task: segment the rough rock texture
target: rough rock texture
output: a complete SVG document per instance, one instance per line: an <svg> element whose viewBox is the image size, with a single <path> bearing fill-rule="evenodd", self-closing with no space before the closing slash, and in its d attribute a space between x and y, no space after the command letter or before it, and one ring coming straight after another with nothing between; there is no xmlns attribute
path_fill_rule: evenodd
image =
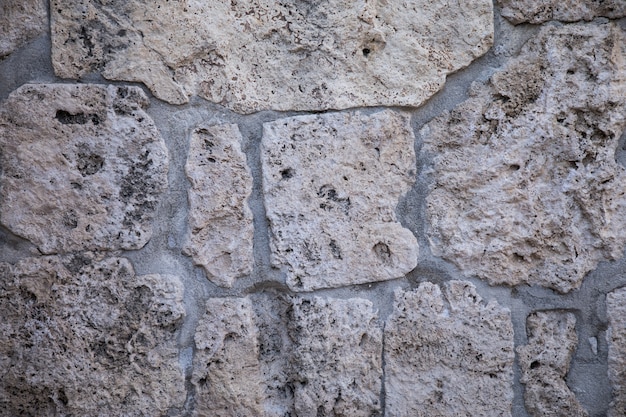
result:
<svg viewBox="0 0 626 417"><path fill-rule="evenodd" d="M260 370L258 334L255 324L251 302L248 298L222 299L215 298L207 301L206 312L199 322L195 335L196 351L193 370L192 381L196 388L196 402L195 415L202 417L251 417L263 415L263 396L264 380Z"/></svg>
<svg viewBox="0 0 626 417"><path fill-rule="evenodd" d="M192 134L186 169L187 177L192 184L188 192L189 201L188 230L187 244L184 249L185 253L192 256L195 263L204 267L211 281L218 285L231 287L235 278L251 273L253 264L253 233L252 214L247 204L248 198L252 191L252 177L241 149L241 135L236 124L199 127Z"/></svg>
<svg viewBox="0 0 626 417"><path fill-rule="evenodd" d="M48 26L46 0L2 0L0 3L0 59L8 55L15 50L46 31Z"/></svg>
<svg viewBox="0 0 626 417"><path fill-rule="evenodd" d="M509 311L501 307L494 301L484 305L471 282L450 281L445 288L445 297L437 285L423 282L416 291L396 290L394 309L385 326L385 368L386 416L392 417L409 416L448 416L452 417L501 416L510 416L513 398L513 330Z"/></svg>
<svg viewBox="0 0 626 417"><path fill-rule="evenodd" d="M342 416L367 417L377 415L380 410L380 396L382 377L382 331L377 323L377 316L370 301L361 299L337 300L316 297L312 299L295 299L293 307L293 316L291 336L296 343L294 359L294 395L295 415L303 417L338 417Z"/></svg>
<svg viewBox="0 0 626 417"><path fill-rule="evenodd" d="M624 168L615 162L615 151L625 126L626 104L626 35L616 24L547 25L524 46L520 56L491 78L490 84L474 86L469 100L428 124L421 132L427 152L434 152L434 186L426 201L430 226L429 237L434 253L455 262L467 275L477 275L493 284L537 284L564 292L579 287L585 274L594 268L600 259L621 257L626 238L626 174Z"/></svg>
<svg viewBox="0 0 626 417"><path fill-rule="evenodd" d="M151 224L160 194L167 186L168 157L166 148L152 121L142 109L149 103L140 88L91 85L41 85L30 84L21 87L12 93L0 108L0 222L14 233L30 240L45 254L85 250L137 249L145 245L152 233Z"/></svg>
<svg viewBox="0 0 626 417"><path fill-rule="evenodd" d="M196 413L200 416L253 416L282 417L292 415L307 417L372 416L381 410L379 401L382 375L382 332L370 302L362 299L343 300L314 298L310 299L298 298L278 300L256 295L252 302L250 298L224 299L210 299L195 336L197 350L192 380L196 388Z"/></svg>
<svg viewBox="0 0 626 417"><path fill-rule="evenodd" d="M613 390L613 402L611 403L608 415L610 417L619 417L624 415L626 411L626 287L615 290L607 295L606 299L607 305L607 313L609 321L609 327L606 336L609 347L608 358L608 371L609 377Z"/></svg>
<svg viewBox="0 0 626 417"><path fill-rule="evenodd" d="M590 21L597 17L605 17L615 19L626 16L626 1L622 0L498 0L498 4L502 7L502 15L514 24L518 24L524 22L529 22L534 24L538 24L554 20L572 22L583 20Z"/></svg>
<svg viewBox="0 0 626 417"><path fill-rule="evenodd" d="M414 137L406 115L390 111L383 111L369 116L359 113L338 113L287 118L265 124L262 144L263 182L267 215L270 221L272 258L274 266L287 266L287 283L293 290L303 291L391 279L403 276L417 264L418 246L414 235L396 221L395 209L400 197L410 189L415 177Z"/></svg>
<svg viewBox="0 0 626 417"><path fill-rule="evenodd" d="M580 417L588 415L578 402L566 384L565 380L573 353L576 348L578 340L575 329L576 319L572 313L553 311L535 312L528 316L527 321L528 345L517 347L518 359L522 373L521 381L525 386L525 399L526 409L531 416Z"/></svg>
<svg viewBox="0 0 626 417"><path fill-rule="evenodd" d="M157 97L174 104L186 103L190 95L195 94L245 113L266 109L287 110L315 110L380 105L398 105L417 106L441 88L447 74L464 67L487 51L493 40L493 13L491 0L475 0L451 3L443 0L406 2L400 0L355 2L346 0L278 2L272 0L224 2L201 2L179 1L160 2L157 7L138 0L103 3L95 0L51 0L51 14L53 65L57 75L67 78L77 78L97 70L109 79L144 82Z"/></svg>
<svg viewBox="0 0 626 417"><path fill-rule="evenodd" d="M184 316L182 283L176 277L155 275L135 276L131 264L124 258L101 259L87 253L74 256L27 258L14 265L0 264L0 393L0 414L9 416L163 416L169 408L183 405L185 400L184 375L179 366L176 334Z"/></svg>
<svg viewBox="0 0 626 417"><path fill-rule="evenodd" d="M294 299L290 296L269 291L258 293L250 296L255 315L255 322L258 334L260 370L264 378L264 390L265 394L264 403L265 413L262 417L283 417L296 416L294 408L294 369L293 364L295 347L293 338L290 332L291 326L288 324L293 322L293 310Z"/></svg>

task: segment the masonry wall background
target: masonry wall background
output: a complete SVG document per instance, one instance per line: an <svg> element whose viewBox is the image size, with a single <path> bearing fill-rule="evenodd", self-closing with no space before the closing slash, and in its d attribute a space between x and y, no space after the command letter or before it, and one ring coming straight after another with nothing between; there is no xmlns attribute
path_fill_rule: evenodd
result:
<svg viewBox="0 0 626 417"><path fill-rule="evenodd" d="M327 4L231 2L232 15L209 2L128 2L99 5L96 1L4 2L0 2L0 367L0 415L413 416L453 416L626 415L626 297L626 222L626 4L621 0L600 3L580 1L416 2L411 13L373 4L332 1ZM289 34L262 17L275 6L291 26ZM326 56L336 57L339 63L324 64Z"/></svg>

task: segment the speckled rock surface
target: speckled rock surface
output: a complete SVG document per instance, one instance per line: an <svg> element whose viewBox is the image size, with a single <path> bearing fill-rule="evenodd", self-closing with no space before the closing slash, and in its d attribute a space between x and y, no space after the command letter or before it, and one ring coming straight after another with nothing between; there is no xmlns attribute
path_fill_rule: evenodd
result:
<svg viewBox="0 0 626 417"><path fill-rule="evenodd" d="M201 320L195 336L197 350L192 380L196 388L196 413L200 416L256 416L281 417L291 415L306 417L372 416L380 411L380 395L382 379L382 332L371 302L362 299L280 298L256 295L250 298L211 299L207 302L206 313Z"/></svg>
<svg viewBox="0 0 626 417"><path fill-rule="evenodd" d="M585 274L594 268L600 259L621 257L626 238L626 174L624 168L616 163L615 152L625 125L626 105L626 37L623 30L613 23L593 24L542 27L541 31L524 46L519 58L510 61L504 70L495 74L488 85L475 85L469 100L425 126L421 131L426 151L434 155L434 183L427 199L429 238L434 253L455 263L468 275L476 275L492 284L535 284L566 292L579 287Z"/></svg>
<svg viewBox="0 0 626 417"><path fill-rule="evenodd" d="M530 314L527 321L528 345L517 347L518 359L522 373L521 382L525 384L525 399L526 409L531 416L580 417L589 415L580 405L575 397L566 384L565 379L570 366L570 362L578 341L575 328L576 318L572 313L553 311L543 311Z"/></svg>
<svg viewBox="0 0 626 417"><path fill-rule="evenodd" d="M154 275L135 276L131 264L124 258L101 259L87 253L74 256L27 258L14 265L0 263L0 410L2 415L63 416L162 416L172 407L182 407L186 395L183 371L179 366L176 336L184 315L182 284L177 277Z"/></svg>
<svg viewBox="0 0 626 417"><path fill-rule="evenodd" d="M91 72L101 72L107 79L143 82L160 99L176 104L187 102L190 95L196 94L240 112L249 113L264 109L287 110L315 110L348 108L358 106L393 105L417 106L441 88L447 74L464 67L487 51L493 40L493 13L491 0L479 0L451 3L442 0L405 2L399 0L356 2L344 0L332 0L321 3L240 0L236 2L160 2L158 8L137 0L104 4L94 0L51 0L53 66L57 75L66 78L77 78Z"/></svg>
<svg viewBox="0 0 626 417"><path fill-rule="evenodd" d="M2 0L0 3L0 60L18 48L45 32L48 27L46 0Z"/></svg>
<svg viewBox="0 0 626 417"><path fill-rule="evenodd" d="M369 417L377 414L381 410L380 397L382 378L382 331L377 322L377 316L370 301L361 299L349 299L345 300L316 298L310 299L298 298L294 300L290 335L295 342L294 369L293 381L295 415L305 417L338 417L342 416Z"/></svg>
<svg viewBox="0 0 626 417"><path fill-rule="evenodd" d="M286 267L288 285L296 292L392 279L402 276L414 268L417 262L418 244L412 233L397 222L395 211L399 198L408 191L414 181L415 171L414 137L406 115L391 111L382 111L369 116L359 113L340 113L292 117L265 124L262 142L263 183L266 209L271 229L272 265Z"/></svg>
<svg viewBox="0 0 626 417"><path fill-rule="evenodd" d="M192 256L194 263L203 266L210 280L218 285L230 287L236 278L251 273L253 264L253 233L252 214L248 206L248 199L252 190L252 177L241 149L241 135L236 124L199 127L193 131L186 166L186 175L192 185L188 192L189 206L187 243L184 249L185 253Z"/></svg>
<svg viewBox="0 0 626 417"><path fill-rule="evenodd" d="M613 400L610 406L608 416L611 417L621 417L626 409L626 286L615 290L609 293L606 298L607 308L607 314L609 321L609 327L607 333L607 341L609 346L608 359L608 374L613 390Z"/></svg>
<svg viewBox="0 0 626 417"><path fill-rule="evenodd" d="M513 329L509 311L494 301L484 304L471 283L462 281L449 281L443 294L439 286L431 283L422 283L417 290L409 291L396 290L394 309L385 326L385 371L386 417L415 416L468 416L510 416L513 398Z"/></svg>
<svg viewBox="0 0 626 417"><path fill-rule="evenodd" d="M193 370L192 381L196 389L196 402L195 415L201 417L228 417L241 416L250 417L263 415L264 379L260 371L258 333L254 321L252 306L249 298L216 298L207 300L206 310L197 327L195 337L196 351Z"/></svg>
<svg viewBox="0 0 626 417"><path fill-rule="evenodd" d="M151 223L158 204L159 195L167 188L168 155L164 144L152 121L143 109L149 103L142 91L136 87L58 84L30 84L16 89L0 108L0 222L14 233L30 240L45 254L87 250L139 249L148 241L152 232Z"/></svg>
<svg viewBox="0 0 626 417"><path fill-rule="evenodd" d="M605 17L614 19L626 16L626 2L623 0L498 0L498 4L502 7L502 15L513 23L518 24L524 22L538 24L554 20L569 22L573 22L582 20L589 21L599 17Z"/></svg>

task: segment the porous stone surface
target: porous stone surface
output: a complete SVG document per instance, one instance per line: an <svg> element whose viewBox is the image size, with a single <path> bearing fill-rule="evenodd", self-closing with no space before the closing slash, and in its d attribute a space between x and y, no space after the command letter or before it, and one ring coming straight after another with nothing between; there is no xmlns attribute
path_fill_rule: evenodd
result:
<svg viewBox="0 0 626 417"><path fill-rule="evenodd" d="M0 59L8 55L12 52L46 31L48 27L47 13L47 9L45 0L2 0L0 3Z"/></svg>
<svg viewBox="0 0 626 417"><path fill-rule="evenodd" d="M594 268L600 259L621 257L626 239L626 176L624 168L616 163L615 152L625 126L626 104L626 35L615 23L592 23L561 26L547 25L525 45L519 57L511 61L485 85L475 84L466 102L432 121L421 130L425 152L433 154L434 162L432 191L427 198L428 234L434 254L454 262L467 275L476 275L492 284L534 284L549 287L563 293L579 287L585 274Z"/></svg>
<svg viewBox="0 0 626 417"><path fill-rule="evenodd" d="M588 416L587 412L580 405L575 396L569 389L565 381L572 356L578 341L575 328L576 320L572 313L555 311L541 311L530 314L527 319L528 344L517 348L518 358L522 374L520 380L525 386L525 392L524 397L527 411L532 416L579 417Z"/></svg>
<svg viewBox="0 0 626 417"><path fill-rule="evenodd" d="M192 381L196 388L196 414L200 416L256 416L281 417L292 415L307 417L372 416L380 411L380 395L382 379L382 331L370 301L361 299L333 299L289 297L275 298L264 295L256 295L252 297L238 298L210 299L207 303L206 312L199 324L195 336L196 352Z"/></svg>
<svg viewBox="0 0 626 417"><path fill-rule="evenodd" d="M608 330L606 334L608 345L608 374L613 393L613 400L609 408L608 417L618 417L623 415L626 408L626 287L622 287L607 294L606 301L609 324Z"/></svg>
<svg viewBox="0 0 626 417"><path fill-rule="evenodd" d="M503 16L513 23L518 24L524 22L538 24L554 20L569 22L582 21L580 20L590 21L598 17L605 17L615 19L626 16L626 2L623 0L498 0L498 5L502 8L501 12Z"/></svg>
<svg viewBox="0 0 626 417"><path fill-rule="evenodd" d="M485 305L471 283L462 281L450 281L442 292L439 286L431 283L421 283L418 289L410 291L396 290L395 295L394 310L387 320L384 334L385 392L386 416L468 416L510 416L513 398L513 330L509 310L501 307L494 300Z"/></svg>
<svg viewBox="0 0 626 417"><path fill-rule="evenodd" d="M224 124L196 128L192 133L190 147L185 170L192 187L188 191L189 207L187 241L184 251L194 259L194 263L203 266L211 281L220 286L230 287L236 278L251 273L253 264L253 233L252 214L248 206L248 199L252 191L252 177L241 147L242 137L236 124Z"/></svg>
<svg viewBox="0 0 626 417"><path fill-rule="evenodd" d="M202 417L229 417L240 416L244 417L263 416L264 378L260 371L258 333L254 320L253 309L249 298L214 298L207 301L206 310L196 329L195 338L196 352L193 363L192 382L196 389L196 400L195 415Z"/></svg>
<svg viewBox="0 0 626 417"><path fill-rule="evenodd" d="M295 415L305 417L338 417L342 416L367 417L377 415L381 408L380 399L382 376L382 331L377 322L377 316L370 301L361 299L350 299L344 300L315 298L311 299L295 298L293 305L293 317L290 334L295 342L293 367L294 403Z"/></svg>
<svg viewBox="0 0 626 417"><path fill-rule="evenodd" d="M149 104L140 88L93 85L52 84L27 84L14 91L0 108L0 222L14 233L31 241L45 254L87 250L139 249L146 244L152 233L151 223L161 194L167 186L168 155L164 143L144 108Z"/></svg>
<svg viewBox="0 0 626 417"><path fill-rule="evenodd" d="M321 3L303 1L287 2L241 0L236 2L160 2L157 8L139 0L104 3L94 0L51 0L52 55L55 72L59 77L76 78L95 71L110 79L142 82L160 99L176 104L185 103L194 93L245 114L264 109L287 110L315 110L348 108L358 106L393 105L417 106L441 88L448 74L466 66L489 49L493 40L493 18L492 1L472 0L450 3L445 0L405 2L400 0L355 2L346 0L332 0Z"/></svg>
<svg viewBox="0 0 626 417"><path fill-rule="evenodd" d="M186 398L184 375L178 363L177 333L184 316L182 284L177 277L156 275L135 276L131 264L124 258L100 258L88 253L62 257L54 256L24 259L13 265L0 263L0 405L1 415L56 416L164 416L170 408L182 406Z"/></svg>
<svg viewBox="0 0 626 417"><path fill-rule="evenodd" d="M286 267L287 283L292 290L301 291L386 280L401 277L417 266L418 246L415 236L397 221L395 211L399 199L409 190L415 179L416 164L413 146L414 137L406 114L386 110L370 115L359 113L335 113L287 118L264 124L261 153L265 206L271 229L272 265Z"/></svg>

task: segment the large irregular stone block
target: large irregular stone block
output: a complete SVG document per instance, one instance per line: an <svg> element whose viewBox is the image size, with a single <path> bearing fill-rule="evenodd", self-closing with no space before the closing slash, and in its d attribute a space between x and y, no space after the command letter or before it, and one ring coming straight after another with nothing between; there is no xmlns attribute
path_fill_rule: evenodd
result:
<svg viewBox="0 0 626 417"><path fill-rule="evenodd" d="M416 165L413 146L414 138L407 115L390 111L382 111L369 116L359 113L339 113L292 117L265 124L261 150L266 210L271 229L272 265L287 267L287 283L293 290L301 291L386 280L401 277L417 266L418 246L415 237L396 220L395 211L399 198L409 190L415 179Z"/></svg>
<svg viewBox="0 0 626 417"><path fill-rule="evenodd" d="M151 223L158 204L158 198L167 186L168 155L164 143L150 118L143 110L149 103L140 88L91 85L33 85L24 85L12 93L0 108L0 222L14 233L30 240L45 254L87 250L140 249L149 239L152 232Z"/></svg>
<svg viewBox="0 0 626 417"><path fill-rule="evenodd" d="M192 187L188 190L189 204L187 243L183 251L193 257L195 263L204 267L211 281L218 285L231 287L235 278L251 273L253 265L253 231L252 214L247 204L248 199L252 191L252 177L241 147L242 138L236 124L199 127L193 131L185 170Z"/></svg>
<svg viewBox="0 0 626 417"><path fill-rule="evenodd" d="M88 253L76 256L27 258L14 265L0 264L0 393L1 415L64 416L164 416L171 407L182 407L186 398L184 374L178 363L177 333L184 316L182 283L176 277L155 275L135 276L131 264L124 258L100 259Z"/></svg>
<svg viewBox="0 0 626 417"><path fill-rule="evenodd" d="M594 268L600 259L621 257L626 241L626 174L624 168L616 163L615 152L625 126L626 106L626 36L621 28L613 23L546 26L525 45L520 55L492 77L488 85L474 85L470 99L452 111L432 121L421 130L426 152L434 153L434 183L427 201L427 214L430 224L429 239L434 253L456 263L466 275L476 275L494 284L535 284L566 292L579 287L585 274Z"/></svg>
<svg viewBox="0 0 626 417"><path fill-rule="evenodd" d="M608 375L613 391L613 400L610 405L608 417L618 417L623 416L626 409L626 287L615 290L607 294L606 300L607 304L607 313L609 321L609 326L606 335L609 350L608 355Z"/></svg>
<svg viewBox="0 0 626 417"><path fill-rule="evenodd" d="M192 381L196 388L196 402L195 415L202 417L250 417L263 415L263 398L264 378L260 371L258 334L254 321L254 315L249 298L225 299L208 299L205 313L199 322L195 335L196 353L193 366Z"/></svg>
<svg viewBox="0 0 626 417"><path fill-rule="evenodd" d="M47 8L45 0L2 0L0 3L0 59L8 55L16 49L20 47L46 31L48 27Z"/></svg>
<svg viewBox="0 0 626 417"><path fill-rule="evenodd" d="M514 24L518 24L524 22L529 22L534 24L538 24L553 20L572 22L583 20L590 21L598 17L604 17L616 19L626 16L626 2L622 0L512 0L498 0L498 4L502 7L502 15Z"/></svg>
<svg viewBox="0 0 626 417"><path fill-rule="evenodd" d="M501 307L494 301L484 304L470 282L452 281L447 284L444 295L436 284L422 283L417 290L405 292L397 289L394 309L385 326L385 368L386 416L392 417L407 416L451 416L510 416L513 398L513 330L509 311Z"/></svg>
<svg viewBox="0 0 626 417"><path fill-rule="evenodd" d="M576 348L578 340L575 329L576 318L572 313L553 311L535 312L527 317L528 344L517 348L519 362L522 374L520 381L525 385L525 399L526 409L531 416L579 417L588 416L587 412L583 409L566 384L565 380L573 353Z"/></svg>
<svg viewBox="0 0 626 417"><path fill-rule="evenodd" d="M382 331L377 322L377 316L370 301L361 299L338 300L315 297L314 299L295 299L293 307L293 318L290 335L295 342L294 369L294 401L295 415L305 417L337 417L341 416L366 417L377 415L381 408L380 397L382 378Z"/></svg>
<svg viewBox="0 0 626 417"><path fill-rule="evenodd" d="M196 94L240 112L249 113L264 109L287 110L319 110L381 105L418 106L441 88L448 74L466 66L489 49L493 40L493 17L492 2L488 0L471 0L460 2L421 0L406 2L401 0L356 2L347 0L276 2L272 0L241 0L234 2L200 2L178 1L160 2L158 6L140 1L51 0L52 53L55 72L59 77L76 78L97 70L107 79L143 82L157 97L174 104L186 103L191 95Z"/></svg>
<svg viewBox="0 0 626 417"><path fill-rule="evenodd" d="M195 336L197 350L192 380L196 388L196 413L200 416L256 416L281 417L292 415L307 417L372 416L380 411L380 395L382 380L382 331L370 301L359 299L314 299L295 298L281 301L264 295L255 295L253 301L249 298L209 300Z"/></svg>

